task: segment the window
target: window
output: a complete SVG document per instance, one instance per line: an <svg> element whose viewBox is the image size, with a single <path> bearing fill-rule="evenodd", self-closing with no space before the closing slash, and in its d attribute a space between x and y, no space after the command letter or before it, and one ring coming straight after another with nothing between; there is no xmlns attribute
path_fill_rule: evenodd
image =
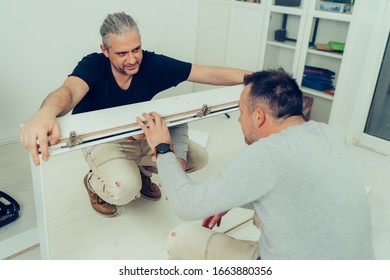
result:
<svg viewBox="0 0 390 280"><path fill-rule="evenodd" d="M385 140L390 141L390 42L390 37L389 35L386 48L382 62L376 85L373 99L371 105L364 132L373 136L378 137Z"/></svg>

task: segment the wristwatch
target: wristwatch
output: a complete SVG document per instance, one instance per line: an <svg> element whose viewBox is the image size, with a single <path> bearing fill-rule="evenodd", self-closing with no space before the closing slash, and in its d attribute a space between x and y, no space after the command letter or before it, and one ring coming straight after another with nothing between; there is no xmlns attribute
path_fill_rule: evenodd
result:
<svg viewBox="0 0 390 280"><path fill-rule="evenodd" d="M157 156L159 154L164 154L170 152L174 152L173 149L172 145L170 144L165 143L162 143L158 144L155 148L155 156Z"/></svg>

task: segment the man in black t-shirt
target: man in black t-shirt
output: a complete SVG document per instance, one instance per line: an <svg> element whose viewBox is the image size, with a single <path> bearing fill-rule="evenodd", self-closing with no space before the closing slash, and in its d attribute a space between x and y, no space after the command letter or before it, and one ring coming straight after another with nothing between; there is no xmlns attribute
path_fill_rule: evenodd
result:
<svg viewBox="0 0 390 280"><path fill-rule="evenodd" d="M203 66L181 61L165 56L142 50L140 32L134 19L122 12L108 15L99 29L102 37L101 54L95 53L85 56L67 78L61 87L46 98L38 112L20 128L20 142L31 152L35 165L39 165L39 151L44 161L48 160L48 146L57 143L61 134L56 118L64 115L73 109L74 114L151 100L157 93L186 81L215 85L234 85L243 83L243 76L251 72L239 69ZM84 178L84 183L90 197L92 207L99 213L107 217L117 214L116 206L126 204L141 195L150 199L158 199L162 196L159 189L149 178L157 171L156 166L152 159L153 153L144 139L144 135L140 134L123 140L83 149L83 154L91 169ZM200 169L207 163L207 154L201 146L188 139L188 130L186 124L171 128L173 149L182 168L188 172Z"/></svg>

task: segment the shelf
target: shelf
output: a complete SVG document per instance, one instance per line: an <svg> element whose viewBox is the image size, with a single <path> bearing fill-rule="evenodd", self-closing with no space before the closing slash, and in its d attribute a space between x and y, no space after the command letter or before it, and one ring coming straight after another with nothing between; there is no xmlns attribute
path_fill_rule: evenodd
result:
<svg viewBox="0 0 390 280"><path fill-rule="evenodd" d="M261 4L262 0L235 0L232 2L238 2L252 4Z"/></svg>
<svg viewBox="0 0 390 280"><path fill-rule="evenodd" d="M203 2L208 3L217 4L228 5L230 0L203 0Z"/></svg>
<svg viewBox="0 0 390 280"><path fill-rule="evenodd" d="M316 55L318 55L333 58L342 60L343 56L344 55L340 53L330 52L322 51L314 49L310 49L310 47L307 52L308 53Z"/></svg>
<svg viewBox="0 0 390 280"><path fill-rule="evenodd" d="M283 48L294 50L296 49L296 44L295 42L291 42L285 41L286 42L271 41L267 41L267 45L270 45Z"/></svg>
<svg viewBox="0 0 390 280"><path fill-rule="evenodd" d="M273 5L270 7L270 11L273 12L284 14L294 15L301 16L304 14L303 10L299 7L293 7L281 6Z"/></svg>
<svg viewBox="0 0 390 280"><path fill-rule="evenodd" d="M328 94L322 93L324 92L314 90L309 88L303 87L301 87L301 91L305 94L322 98L328 100L332 101L334 97L334 96Z"/></svg>
<svg viewBox="0 0 390 280"><path fill-rule="evenodd" d="M339 13L323 11L322 11L317 10L313 12L313 17L319 18L322 19L336 20L337 21L350 22L352 18L352 15L350 14Z"/></svg>
<svg viewBox="0 0 390 280"><path fill-rule="evenodd" d="M237 0L233 0L233 4L248 6L252 7L261 6L262 3L261 2L263 1L257 2L243 1Z"/></svg>
<svg viewBox="0 0 390 280"><path fill-rule="evenodd" d="M262 8L262 4L261 3L245 2L234 0L233 3L234 6L236 7L240 7L252 9L260 9Z"/></svg>

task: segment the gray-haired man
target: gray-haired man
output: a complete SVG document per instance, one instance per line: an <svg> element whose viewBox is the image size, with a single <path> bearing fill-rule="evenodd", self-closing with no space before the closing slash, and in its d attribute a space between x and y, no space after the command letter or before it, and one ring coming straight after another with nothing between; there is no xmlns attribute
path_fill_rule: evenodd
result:
<svg viewBox="0 0 390 280"><path fill-rule="evenodd" d="M243 83L243 77L249 71L227 68L202 66L181 61L165 56L142 50L140 31L132 17L122 12L108 15L102 25L100 31L102 38L101 53L93 53L84 57L65 81L61 87L46 98L38 112L20 128L20 141L31 153L35 164L39 165L39 151L43 160L48 160L48 145L56 143L60 136L60 128L56 120L70 111L74 114L151 100L157 93L186 81L217 85L233 85ZM91 170L85 177L84 182L89 194L92 206L96 211L105 216L113 216L117 213L116 206L128 203L142 194L145 198L158 199L162 196L159 189L150 179L151 174L157 171L155 164L151 159L153 153L141 135L113 143L104 144L82 150ZM207 162L207 154L201 146L189 140L186 125L171 128L173 147L176 152L177 158L183 169L189 172L202 168Z"/></svg>

